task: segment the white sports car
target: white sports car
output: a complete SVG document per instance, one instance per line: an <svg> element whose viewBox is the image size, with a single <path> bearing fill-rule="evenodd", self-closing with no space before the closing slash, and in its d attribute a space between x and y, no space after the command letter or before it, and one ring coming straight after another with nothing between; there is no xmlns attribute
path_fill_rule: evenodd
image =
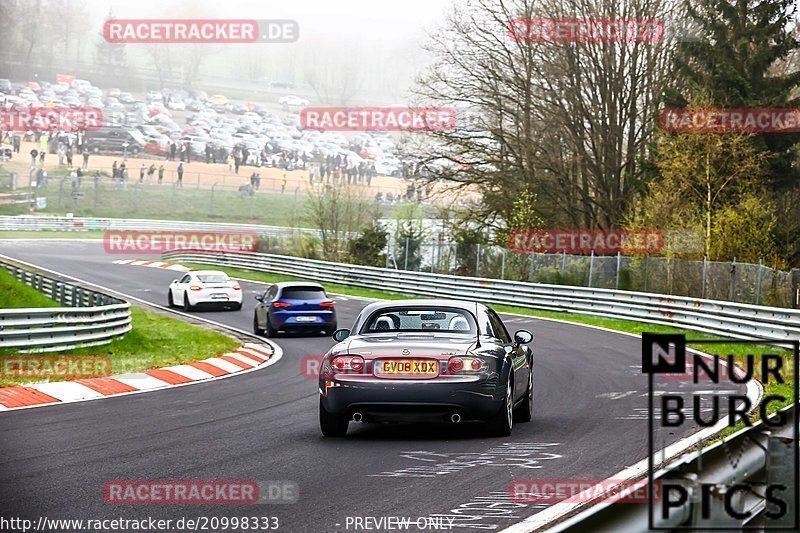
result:
<svg viewBox="0 0 800 533"><path fill-rule="evenodd" d="M279 98L279 104L286 106L291 106L306 107L310 105L309 100L301 98L295 95L290 95Z"/></svg>
<svg viewBox="0 0 800 533"><path fill-rule="evenodd" d="M168 303L170 307L181 305L186 312L199 305L220 306L237 310L242 308L242 290L239 283L229 277L226 273L220 271L204 270L187 272L182 278L173 281L170 285L168 291Z"/></svg>

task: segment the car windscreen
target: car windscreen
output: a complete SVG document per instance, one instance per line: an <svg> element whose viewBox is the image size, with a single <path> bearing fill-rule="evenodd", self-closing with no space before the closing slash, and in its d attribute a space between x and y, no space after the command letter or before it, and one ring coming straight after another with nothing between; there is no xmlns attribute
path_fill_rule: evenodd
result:
<svg viewBox="0 0 800 533"><path fill-rule="evenodd" d="M394 307L374 312L366 321L360 333L403 332L446 332L468 334L475 334L475 321L472 314L463 310L451 308L427 307Z"/></svg>
<svg viewBox="0 0 800 533"><path fill-rule="evenodd" d="M229 281L228 276L218 275L201 275L197 277L204 283L225 283Z"/></svg>
<svg viewBox="0 0 800 533"><path fill-rule="evenodd" d="M287 287L282 290L281 294L281 298L285 299L306 300L311 300L326 299L327 297L323 289L316 287Z"/></svg>

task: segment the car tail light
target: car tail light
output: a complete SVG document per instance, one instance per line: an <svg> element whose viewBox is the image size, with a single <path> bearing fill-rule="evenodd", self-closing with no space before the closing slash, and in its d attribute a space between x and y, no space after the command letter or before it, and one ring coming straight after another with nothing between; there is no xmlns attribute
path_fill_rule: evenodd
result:
<svg viewBox="0 0 800 533"><path fill-rule="evenodd" d="M333 359L331 363L333 373L360 373L364 367L364 360L361 356L355 355L356 356L344 355L342 356L338 356Z"/></svg>
<svg viewBox="0 0 800 533"><path fill-rule="evenodd" d="M231 288L233 288L233 290L241 290L241 287L239 285L235 285Z"/></svg>
<svg viewBox="0 0 800 533"><path fill-rule="evenodd" d="M191 291L198 291L203 289L201 288L203 287L194 285L189 287Z"/></svg>
<svg viewBox="0 0 800 533"><path fill-rule="evenodd" d="M291 306L291 304L285 302L281 302L277 301L278 302L273 302L272 306L276 309L287 308Z"/></svg>
<svg viewBox="0 0 800 533"><path fill-rule="evenodd" d="M332 301L325 301L325 302L320 303L321 307L332 309L334 308L334 302Z"/></svg>
<svg viewBox="0 0 800 533"><path fill-rule="evenodd" d="M485 360L481 358L468 356L466 357L451 357L448 362L448 370L450 374L478 372L486 369L487 367Z"/></svg>

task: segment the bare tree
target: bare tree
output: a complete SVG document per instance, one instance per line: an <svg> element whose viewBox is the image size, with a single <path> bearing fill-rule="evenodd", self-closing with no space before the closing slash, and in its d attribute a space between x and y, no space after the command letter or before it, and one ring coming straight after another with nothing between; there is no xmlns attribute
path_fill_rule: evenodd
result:
<svg viewBox="0 0 800 533"><path fill-rule="evenodd" d="M663 85L667 79L672 43L664 39L619 41L607 40L561 42L536 40L511 34L513 20L538 18L611 20L626 19L666 19L672 10L667 0L469 0L451 13L441 31L431 35L429 48L437 60L418 81L417 97L456 107L461 113L457 132L435 134L437 150L427 153L427 161L443 159L455 163L437 175L463 185L478 186L484 195L484 211L478 215L492 223L509 216L509 209L519 192L527 189L537 192L537 202L530 207L549 224L568 224L587 227L612 227L622 224L630 201L639 189L642 178L641 160L647 156L647 143L654 128L654 119Z"/></svg>

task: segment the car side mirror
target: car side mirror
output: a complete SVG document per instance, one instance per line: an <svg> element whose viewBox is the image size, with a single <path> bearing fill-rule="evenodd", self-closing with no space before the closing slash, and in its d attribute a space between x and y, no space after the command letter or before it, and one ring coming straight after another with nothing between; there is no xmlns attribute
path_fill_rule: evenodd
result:
<svg viewBox="0 0 800 533"><path fill-rule="evenodd" d="M257 294L253 297L258 301L263 302L263 295L259 294Z"/></svg>
<svg viewBox="0 0 800 533"><path fill-rule="evenodd" d="M179 283L180 279L176 279L172 281L172 284L176 284Z"/></svg>
<svg viewBox="0 0 800 533"><path fill-rule="evenodd" d="M521 345L530 343L533 339L533 334L526 330L518 330L514 335L514 341L516 345Z"/></svg>
<svg viewBox="0 0 800 533"><path fill-rule="evenodd" d="M340 342L344 340L350 336L351 331L348 329L337 329L333 334L333 338L338 342Z"/></svg>

